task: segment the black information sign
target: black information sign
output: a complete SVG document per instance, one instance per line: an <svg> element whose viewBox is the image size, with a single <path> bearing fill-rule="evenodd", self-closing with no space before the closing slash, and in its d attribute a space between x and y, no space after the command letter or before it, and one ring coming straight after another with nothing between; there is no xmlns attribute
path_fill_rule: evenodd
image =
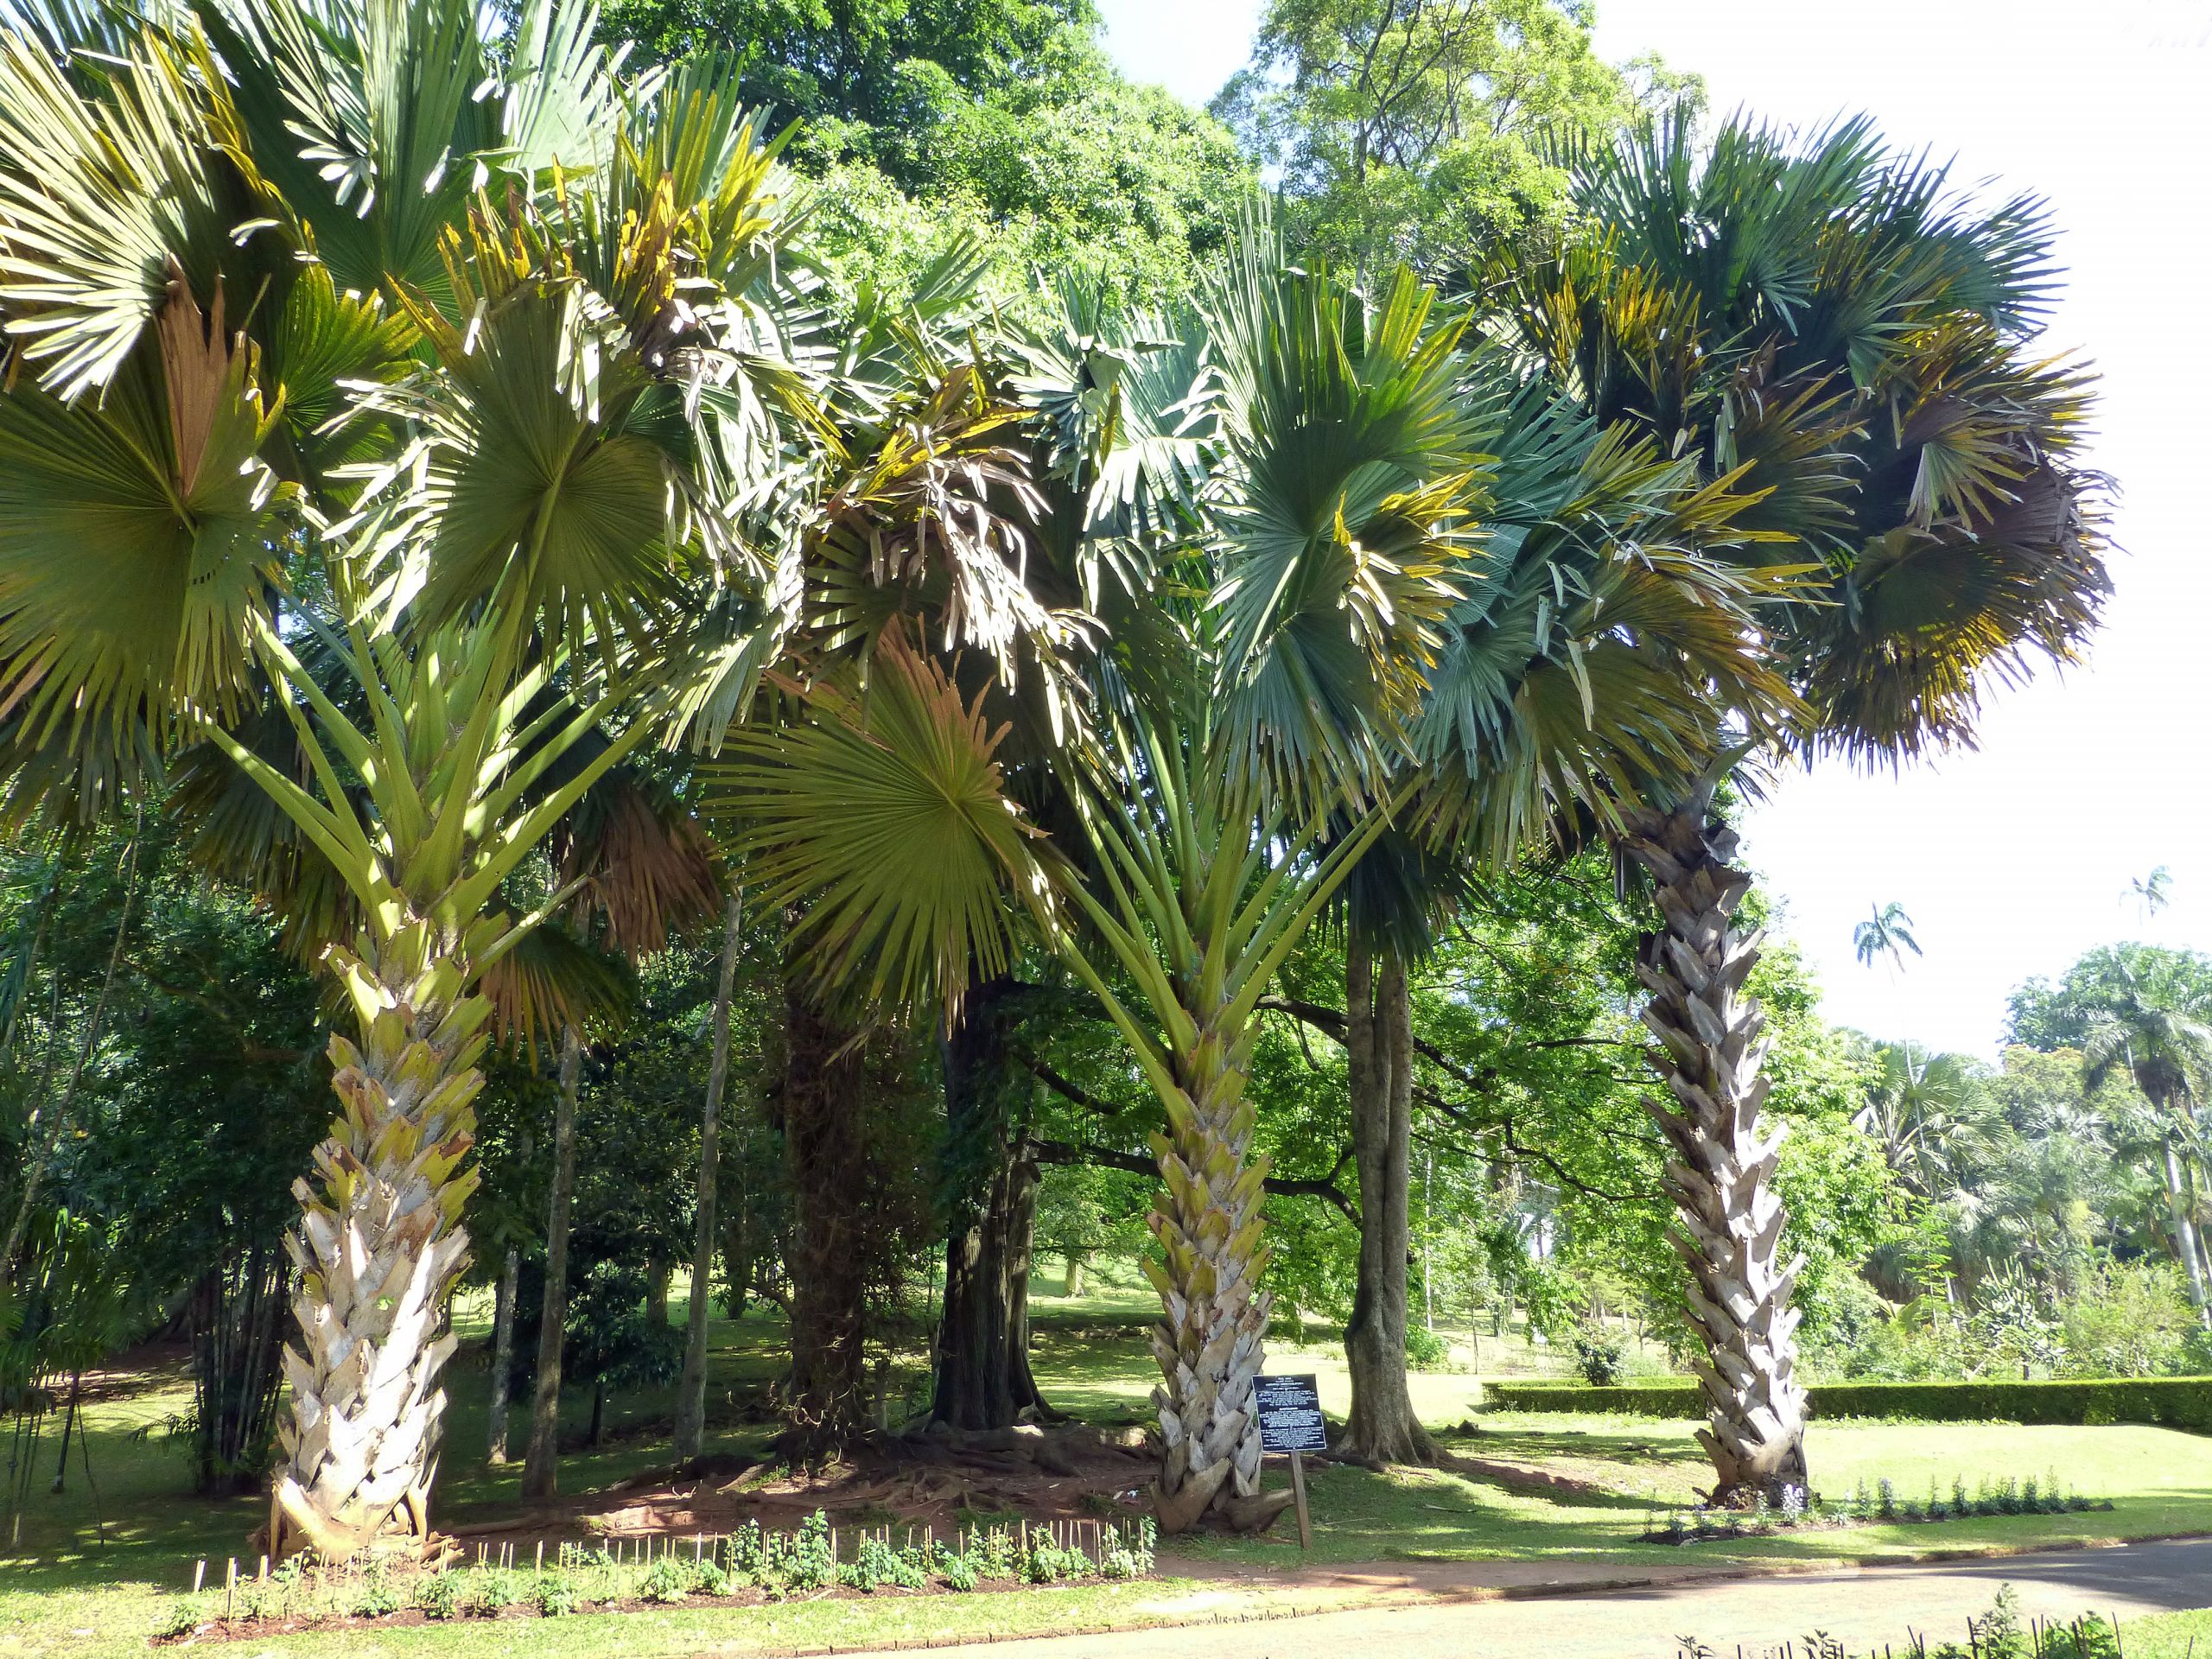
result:
<svg viewBox="0 0 2212 1659"><path fill-rule="evenodd" d="M1327 1450L1326 1427L1319 1407L1315 1376L1309 1375L1262 1376L1255 1381L1255 1400L1261 1428L1262 1449L1269 1452L1310 1452Z"/></svg>

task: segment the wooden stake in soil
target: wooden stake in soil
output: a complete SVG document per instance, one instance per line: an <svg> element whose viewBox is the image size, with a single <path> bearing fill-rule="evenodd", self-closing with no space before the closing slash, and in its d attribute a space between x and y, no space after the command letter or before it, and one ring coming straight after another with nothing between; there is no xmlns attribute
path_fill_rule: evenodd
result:
<svg viewBox="0 0 2212 1659"><path fill-rule="evenodd" d="M237 1580L237 1562L235 1558L229 1558L226 1569L226 1599L225 1617L228 1618L232 1615L235 1586Z"/></svg>
<svg viewBox="0 0 2212 1659"><path fill-rule="evenodd" d="M543 1541L541 1538L536 1544L535 1570L542 1572L543 1568Z"/></svg>
<svg viewBox="0 0 2212 1659"><path fill-rule="evenodd" d="M200 1592L203 1585L207 1562L203 1557L196 1562L193 1584L193 1593L197 1594Z"/></svg>

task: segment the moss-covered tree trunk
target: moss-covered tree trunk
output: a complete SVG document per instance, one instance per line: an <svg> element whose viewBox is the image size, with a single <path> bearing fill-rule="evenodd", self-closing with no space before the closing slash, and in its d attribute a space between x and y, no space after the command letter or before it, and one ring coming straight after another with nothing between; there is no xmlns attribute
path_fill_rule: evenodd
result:
<svg viewBox="0 0 2212 1659"><path fill-rule="evenodd" d="M581 1084L582 1052L580 1034L571 1027L564 1031L558 1076L552 1182L549 1205L545 1272L534 1382L531 1428L526 1452L521 1494L526 1498L541 1501L552 1497L558 1491L558 1437L560 1398L563 1387L563 1350L568 1307L567 1260L575 1170L575 1118Z"/></svg>
<svg viewBox="0 0 2212 1659"><path fill-rule="evenodd" d="M1384 953L1378 973L1376 956L1356 944L1347 951L1347 1058L1355 1153L1360 1186L1360 1240L1355 1305L1344 1337L1351 1386L1351 1412L1338 1448L1345 1455L1386 1463L1433 1464L1437 1453L1409 1399L1407 1351L1410 1229L1410 1147L1413 1050L1411 995L1406 966L1395 954Z"/></svg>
<svg viewBox="0 0 2212 1659"><path fill-rule="evenodd" d="M505 1255L495 1294L494 1324L486 1431L486 1463L493 1467L506 1465L507 1461L514 1329L520 1264L519 1250L511 1248Z"/></svg>
<svg viewBox="0 0 2212 1659"><path fill-rule="evenodd" d="M742 903L734 890L726 899L725 927L713 1011L709 1072L702 1116L700 1164L696 1185L696 1229L683 1365L678 1385L673 1440L676 1456L685 1460L699 1457L703 1445L708 1362L708 1327L717 1230L720 1119L728 1067L730 1014L741 934ZM741 1310L741 1300L734 1305L734 1312Z"/></svg>
<svg viewBox="0 0 2212 1659"><path fill-rule="evenodd" d="M857 1220L869 1198L865 1185L864 1071L858 1033L817 1007L793 968L787 977L785 1071L781 1090L786 1157L794 1212L791 1256L792 1382L784 1449L793 1463L816 1468L840 1457L867 1430L864 1351L867 1274Z"/></svg>
<svg viewBox="0 0 2212 1659"><path fill-rule="evenodd" d="M944 1160L949 1216L945 1287L938 1336L932 1419L964 1430L1010 1427L1024 1411L1049 1412L1029 1366L1027 1297L1039 1175L1027 1149L1025 1096L1036 1086L1026 1073L1016 1078L1007 1048L1001 1015L1016 987L1004 976L971 987L958 1021L946 1028L941 1046L947 1116Z"/></svg>

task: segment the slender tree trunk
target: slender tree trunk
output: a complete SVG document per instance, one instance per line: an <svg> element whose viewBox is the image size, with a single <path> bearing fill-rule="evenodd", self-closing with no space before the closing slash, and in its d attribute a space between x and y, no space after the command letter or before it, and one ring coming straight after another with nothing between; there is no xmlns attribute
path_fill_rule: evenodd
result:
<svg viewBox="0 0 2212 1659"><path fill-rule="evenodd" d="M1410 1133L1413 1049L1410 991L1405 965L1394 956L1384 956L1378 974L1375 955L1356 945L1347 952L1347 1052L1361 1206L1360 1246L1354 1311L1344 1338L1351 1383L1351 1407L1338 1449L1346 1455L1388 1463L1433 1465L1438 1455L1410 1401L1406 1346L1408 1311L1408 1268L1410 1248Z"/></svg>
<svg viewBox="0 0 2212 1659"><path fill-rule="evenodd" d="M511 1247L505 1255L495 1294L495 1313L487 1425L487 1465L503 1467L508 1461L508 1432L514 1327L519 1268L519 1251Z"/></svg>
<svg viewBox="0 0 2212 1659"><path fill-rule="evenodd" d="M4 1019L0 1019L0 1058L10 1052L22 1007L29 996L48 926L66 885L69 863L79 836L79 826L73 817L63 830L53 867L36 902L37 910L32 934L17 962L10 965L11 983L6 988L8 994Z"/></svg>
<svg viewBox="0 0 2212 1659"><path fill-rule="evenodd" d="M441 1328L442 1313L467 1260L467 1238L459 1217L479 1175L465 1165L472 1147L486 1003L462 991L471 977L459 942L439 939L428 922L410 921L380 943L365 938L354 951L334 949L328 959L356 1007L360 1043L334 1033L329 1048L341 1113L314 1156L320 1182L296 1184L304 1215L289 1249L301 1274L300 1347L283 1355L293 1409L279 1430L286 1458L272 1491L268 1554L278 1560L310 1547L328 1560L345 1560L375 1544L425 1550L431 1543L428 1508L445 1396L436 1380L456 1338Z"/></svg>
<svg viewBox="0 0 2212 1659"><path fill-rule="evenodd" d="M1188 1531L1211 1511L1238 1530L1255 1530L1273 1522L1291 1495L1260 1491L1261 1439L1253 1400L1253 1382L1261 1370L1272 1296L1257 1287L1269 1255L1262 1244L1263 1185L1269 1161L1250 1147L1257 1116L1247 1093L1252 1033L1225 1031L1205 1018L1196 1018L1191 1046L1173 1056L1178 1090L1164 1099L1168 1130L1154 1142L1165 1185L1147 1219L1163 1255L1144 1267L1163 1300L1163 1318L1150 1332L1153 1351L1164 1381L1152 1394L1163 1434L1164 1460L1155 1494L1160 1526L1169 1534Z"/></svg>
<svg viewBox="0 0 2212 1659"><path fill-rule="evenodd" d="M1644 1103L1672 1148L1662 1181L1678 1211L1671 1242L1688 1268L1688 1307L1707 1354L1694 1363L1706 1397L1709 1425L1698 1432L1717 1471L1713 1502L1738 1506L1806 1489L1805 1391L1795 1377L1794 1332L1800 1317L1789 1300L1803 1258L1776 1266L1786 1212L1771 1184L1787 1125L1763 1128L1759 1113L1765 1097L1764 1016L1743 988L1758 955L1758 937L1740 935L1732 919L1751 880L1732 864L1737 835L1708 812L1709 791L1671 815L1649 815L1635 824L1626 849L1655 876L1662 925L1640 949L1637 975L1652 996L1643 1018L1662 1046L1649 1053L1672 1097Z"/></svg>
<svg viewBox="0 0 2212 1659"><path fill-rule="evenodd" d="M1066 1299L1077 1299L1084 1295L1085 1253L1071 1249L1065 1255L1063 1294Z"/></svg>
<svg viewBox="0 0 2212 1659"><path fill-rule="evenodd" d="M672 1267L666 1261L648 1262L645 1306L647 1319L658 1326L667 1326L670 1323L670 1295L672 1281Z"/></svg>
<svg viewBox="0 0 2212 1659"><path fill-rule="evenodd" d="M743 1318L750 1302L753 1269L753 1233L749 1216L743 1211L750 1206L741 1198L740 1213L734 1217L723 1216L721 1252L728 1316L734 1321Z"/></svg>
<svg viewBox="0 0 2212 1659"><path fill-rule="evenodd" d="M1039 1175L1012 1091L1034 1085L1012 1083L999 1012L1015 987L1001 976L972 988L959 1025L944 1032L941 1045L947 1122L944 1156L950 1192L944 1294L938 1331L932 1419L963 1430L1011 1427L1025 1409L1050 1414L1028 1366L1027 1292Z"/></svg>
<svg viewBox="0 0 2212 1659"><path fill-rule="evenodd" d="M2164 1167L2171 1217L2176 1237L2176 1252L2185 1266L2190 1298L2201 1325L2212 1329L2212 1306L2208 1306L2208 1292L2179 1154L2173 1137L2170 1134L2164 1141Z"/></svg>
<svg viewBox="0 0 2212 1659"><path fill-rule="evenodd" d="M567 1258L575 1175L575 1128L582 1067L582 1046L579 1033L570 1027L564 1031L559 1071L555 1137L555 1163L548 1220L545 1272L531 1425L522 1485L523 1497L534 1500L550 1499L558 1490L558 1429L563 1332L567 1306Z"/></svg>
<svg viewBox="0 0 2212 1659"><path fill-rule="evenodd" d="M99 994L92 1008L70 1077L60 1102L49 1111L43 1098L34 1105L25 1132L30 1152L15 1215L4 1243L0 1243L0 1293L13 1283L14 1265L35 1211L36 1201L58 1148L61 1134L71 1116L84 1072L99 1039L126 938L137 892L139 846L143 815L142 807L124 857L122 906Z"/></svg>
<svg viewBox="0 0 2212 1659"><path fill-rule="evenodd" d="M814 1007L794 967L787 976L786 1061L783 1088L785 1145L795 1213L791 1255L793 1383L784 1449L793 1463L815 1468L835 1460L867 1430L864 1355L866 1266L856 1246L853 1221L868 1198L863 1185L863 1067L855 1033Z"/></svg>
<svg viewBox="0 0 2212 1659"><path fill-rule="evenodd" d="M702 1119L701 1151L696 1202L696 1230L683 1365L678 1386L673 1439L676 1457L686 1460L699 1458L702 1450L708 1370L708 1326L716 1236L719 1168L719 1122L728 1071L730 1013L741 930L742 896L733 888L726 901L725 929L713 1013L710 1067ZM733 1301L733 1310L742 1309L741 1292Z"/></svg>

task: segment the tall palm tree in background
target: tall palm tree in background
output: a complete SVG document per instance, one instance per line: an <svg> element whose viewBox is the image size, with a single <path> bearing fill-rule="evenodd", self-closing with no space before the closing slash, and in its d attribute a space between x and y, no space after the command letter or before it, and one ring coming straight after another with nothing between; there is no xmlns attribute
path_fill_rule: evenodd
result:
<svg viewBox="0 0 2212 1659"><path fill-rule="evenodd" d="M1864 1104L1856 1116L1857 1128L1877 1141L1891 1169L1908 1190L1924 1198L1938 1198L1958 1184L1961 1170L1972 1167L1993 1125L1995 1109L1971 1060L1961 1055L1930 1052L1911 1043L1874 1044L1875 1073L1866 1085Z"/></svg>
<svg viewBox="0 0 2212 1659"><path fill-rule="evenodd" d="M1862 966L1872 967L1878 959L1888 957L1893 969L1902 968L1905 950L1917 957L1923 954L1912 931L1912 918L1896 900L1884 905L1870 906L1869 918L1856 925L1853 931L1854 954Z"/></svg>
<svg viewBox="0 0 2212 1659"><path fill-rule="evenodd" d="M2145 877L2131 878L2126 895L2132 897L2138 905L2145 920L2148 920L2171 904L2171 878L2169 868L2161 864Z"/></svg>
<svg viewBox="0 0 2212 1659"><path fill-rule="evenodd" d="M1405 817L1418 830L1384 836L1346 884L1351 1002L1345 1027L1363 1198L1360 1284L1347 1343L1353 1388L1345 1449L1388 1461L1427 1460L1429 1450L1408 1391L1404 1347L1411 1075L1409 968L1469 891L1541 843L1572 842L1599 829L1622 830L1624 804L1693 777L1718 741L1717 707L1786 707L1789 691L1763 656L1755 608L1779 591L1770 575L1734 563L1745 499L1703 480L1694 465L1599 426L1501 353L1478 346L1459 365L1459 396L1484 452L1481 502L1468 532L1473 552L1452 573L1459 596L1443 621L1398 768L1420 791Z"/></svg>
<svg viewBox="0 0 2212 1659"><path fill-rule="evenodd" d="M2171 974L2141 973L2121 963L2120 984L2091 1025L2083 1050L2085 1082L2092 1089L2113 1074L2131 1077L2158 1119L2157 1138L2162 1157L2174 1252L2183 1263L2199 1319L2212 1330L2212 1300L2209 1300L2205 1267L2194 1216L2195 1185L2184 1169L2184 1154L2202 1142L2197 1108L2212 1089L2212 995L2191 989Z"/></svg>
<svg viewBox="0 0 2212 1659"><path fill-rule="evenodd" d="M327 8L215 1L152 21L57 5L0 34L0 302L10 362L0 409L0 672L18 782L149 779L182 741L220 748L334 874L358 925L324 956L353 1020L331 1042L341 1111L302 1192L300 1338L285 1362L294 1398L267 1544L342 1558L375 1543L426 1547L445 1356L442 1306L466 1261L472 1109L489 1008L477 985L570 896L567 884L523 893L539 843L595 782L648 739L702 642L679 600L745 575L747 515L783 459L772 408L800 403L768 283L788 226L777 168L715 63L626 83L594 45L588 7L529 3L500 38L467 0ZM256 719L289 726L304 768L273 767L250 741Z"/></svg>
<svg viewBox="0 0 2212 1659"><path fill-rule="evenodd" d="M2036 357L2033 335L2052 289L2048 220L2031 199L1980 206L1949 189L1942 169L1890 152L1865 119L1840 123L1801 142L1737 119L1699 146L1688 111L1579 162L1576 221L1545 258L1500 254L1485 301L1529 358L1546 365L1594 419L1644 434L1758 501L1741 520L1756 560L1799 568L1800 600L1766 607L1760 624L1801 704L1778 747L1878 764L1970 741L1984 686L2023 678L2036 660L2071 661L2109 592L2094 513L2101 482L2078 461L2089 380L2081 369ZM1707 785L1659 801L1621 844L1653 880L1662 923L1643 953L1656 1064L1671 1096L1652 1108L1676 1155L1669 1166L1710 1418L1704 1433L1724 1502L1803 1487L1803 1390L1794 1376L1794 1268L1777 1255L1785 1217L1770 1185L1782 1135L1763 1123L1762 1016L1743 989L1758 950L1732 919L1751 881L1734 863L1735 835L1712 809L1732 754L1719 752ZM1743 745L1760 748L1762 715L1745 710Z"/></svg>

